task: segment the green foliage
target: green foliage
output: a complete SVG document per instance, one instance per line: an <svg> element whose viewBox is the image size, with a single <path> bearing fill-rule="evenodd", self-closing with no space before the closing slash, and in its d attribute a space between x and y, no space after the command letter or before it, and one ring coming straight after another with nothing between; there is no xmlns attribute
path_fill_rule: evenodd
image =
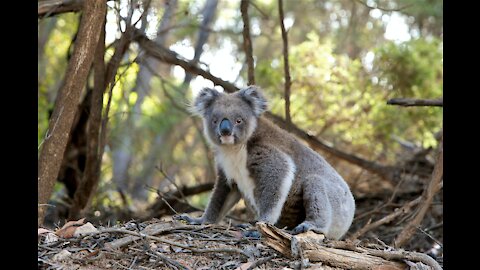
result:
<svg viewBox="0 0 480 270"><path fill-rule="evenodd" d="M427 98L442 96L442 54L440 43L433 41L417 40L402 44L389 43L377 49L373 72L369 73L358 59L351 59L345 55L335 54L333 41L321 41L315 33L310 32L306 41L292 48L290 52L290 67L292 79L291 110L293 119L297 125L336 144L348 145L370 157L376 156L387 150L391 153L389 157L392 162L398 146L392 139L393 134L426 147L435 146L436 141L433 134L441 128L442 110L438 108L404 108L387 105L386 102L393 92L388 88L399 89L406 97ZM272 111L277 114L284 115L284 102L279 102L283 97L283 58L276 58L270 61L261 61L257 67L259 85L268 85L267 93L274 98ZM372 82L379 71L387 83L376 84Z"/></svg>
<svg viewBox="0 0 480 270"><path fill-rule="evenodd" d="M373 70L374 76L380 78L376 87L387 93L386 97L390 98L397 97L420 98L437 98L442 96L443 88L443 53L442 44L439 40L435 39L429 41L425 39L417 39L401 44L388 43L377 49ZM416 142L424 147L436 146L437 142L432 135L441 129L442 115L442 109L433 107L415 108L404 108L394 107L382 104L383 109L373 111L379 130L389 130L391 134L401 135L405 138Z"/></svg>
<svg viewBox="0 0 480 270"><path fill-rule="evenodd" d="M443 60L442 43L436 39L429 41L425 39L417 39L397 45L392 42L387 43L383 46L377 49L375 61L375 71L380 79L381 85L387 89L392 89L400 96L422 98L435 98L442 95L443 81Z"/></svg>

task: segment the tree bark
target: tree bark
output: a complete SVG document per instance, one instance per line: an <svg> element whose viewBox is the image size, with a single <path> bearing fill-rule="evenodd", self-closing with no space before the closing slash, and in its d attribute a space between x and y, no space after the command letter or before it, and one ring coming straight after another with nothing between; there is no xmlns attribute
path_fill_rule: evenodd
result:
<svg viewBox="0 0 480 270"><path fill-rule="evenodd" d="M49 123L48 131L40 153L38 164L38 203L42 205L47 203L53 190L54 185L60 168L62 159L68 140L70 131L82 90L85 85L90 67L92 63L95 49L98 41L105 17L106 5L105 1L85 0L84 12L79 31L78 36L72 57L68 65L63 85L60 89L53 113ZM42 225L45 212L45 207L38 207L38 225Z"/></svg>
<svg viewBox="0 0 480 270"><path fill-rule="evenodd" d="M240 8L243 22L243 45L246 58L247 65L248 71L248 85L255 85L254 68L254 62L252 50L252 44L250 34L250 26L248 12L249 0L241 0Z"/></svg>
<svg viewBox="0 0 480 270"><path fill-rule="evenodd" d="M105 63L104 59L105 53L105 20L103 26L95 53L95 58L93 63L94 75L94 86L92 94L90 114L88 122L87 137L86 162L82 180L79 187L75 193L73 203L69 213L69 220L75 220L80 218L81 210L85 208L94 190L96 190L100 176L101 162L102 158L99 154L99 138L103 105L103 99L105 88ZM106 16L106 11L103 15Z"/></svg>

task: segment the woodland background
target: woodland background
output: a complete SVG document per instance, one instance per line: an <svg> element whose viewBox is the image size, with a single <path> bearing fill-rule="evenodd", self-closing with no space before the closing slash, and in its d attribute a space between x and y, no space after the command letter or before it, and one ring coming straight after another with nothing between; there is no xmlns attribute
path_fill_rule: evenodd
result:
<svg viewBox="0 0 480 270"><path fill-rule="evenodd" d="M347 181L357 201L356 217L347 238L374 238L387 243L427 252L433 256L443 257L443 185L442 116L443 68L443 2L436 0L297 0L203 1L169 0L136 1L130 0L102 1L80 0L38 1L38 90L39 224L54 228L72 219L84 217L101 224L113 224L134 219L143 220L205 208L214 179L213 157L202 135L201 121L187 113L187 107L195 93L204 86L230 92L253 83L262 87L270 99L270 119L296 135L325 157ZM230 216L248 218L243 205L239 204Z"/></svg>

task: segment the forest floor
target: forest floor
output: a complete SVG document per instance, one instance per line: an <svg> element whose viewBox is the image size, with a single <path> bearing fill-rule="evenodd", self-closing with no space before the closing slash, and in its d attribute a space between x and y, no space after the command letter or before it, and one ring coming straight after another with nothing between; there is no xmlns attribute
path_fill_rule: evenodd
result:
<svg viewBox="0 0 480 270"><path fill-rule="evenodd" d="M286 231L270 227L257 227L262 233L262 239L247 238L242 235L243 228L237 226L233 220L216 225L188 225L180 221L173 220L170 216L143 222L131 221L110 226L93 225L84 219L74 222L70 222L55 230L39 229L38 254L38 269L195 269L199 270L214 269L233 269L237 270L256 269L377 269L441 269L443 253L435 241L443 241L443 230L434 230L429 234L425 233L418 235L403 249L396 249L384 243L386 239L393 238L401 228L395 225L381 226L354 241L336 241L324 240L316 235L309 235L306 240L296 239L303 250L294 254L293 239ZM362 203L372 205L364 209L374 209L370 215L366 215L353 224L348 236L370 223L374 213L380 216L393 210L396 204L379 208L371 199ZM442 222L437 217L429 216L434 223ZM437 250L432 250L436 244Z"/></svg>

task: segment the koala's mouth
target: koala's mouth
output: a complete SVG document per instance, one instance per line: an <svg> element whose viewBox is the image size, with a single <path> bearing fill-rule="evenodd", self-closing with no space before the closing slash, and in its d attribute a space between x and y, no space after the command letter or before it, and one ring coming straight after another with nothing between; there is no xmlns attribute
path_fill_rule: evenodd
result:
<svg viewBox="0 0 480 270"><path fill-rule="evenodd" d="M223 144L234 144L235 141L234 136L235 135L230 135L226 136L220 136L220 142Z"/></svg>

